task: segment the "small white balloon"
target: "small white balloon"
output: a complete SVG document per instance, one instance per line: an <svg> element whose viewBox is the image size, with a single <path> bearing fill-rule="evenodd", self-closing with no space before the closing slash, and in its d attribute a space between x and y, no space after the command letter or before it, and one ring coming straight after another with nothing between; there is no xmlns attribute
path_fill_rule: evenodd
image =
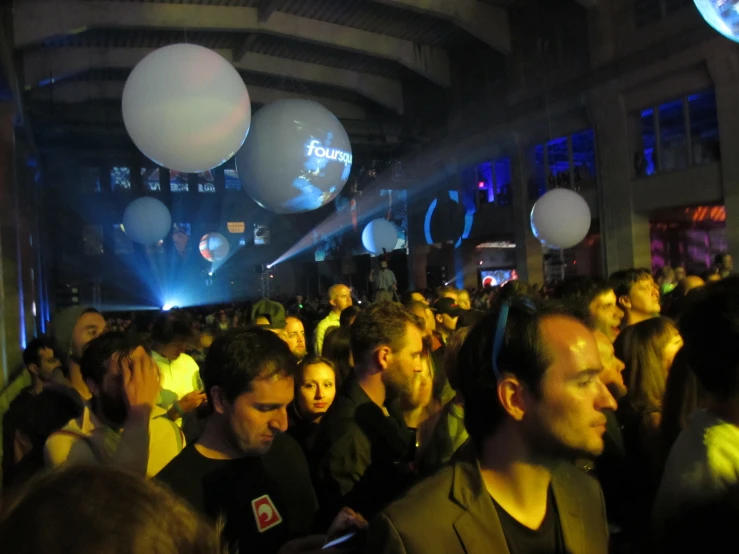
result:
<svg viewBox="0 0 739 554"><path fill-rule="evenodd" d="M122 101L123 120L128 133L135 144L148 158L163 166L176 171L193 173L210 170L232 157L244 142L251 122L251 106L249 96L243 80L231 63L214 51L192 44L175 44L158 49L148 55L136 65L125 84Z"/></svg>
<svg viewBox="0 0 739 554"><path fill-rule="evenodd" d="M350 174L352 163L352 152L349 138L340 121L328 110L320 104L309 100L288 99L279 100L260 109L254 116L250 133L243 146L236 155L237 170L244 189L254 201L266 209L279 214L304 212L317 209L332 201L342 190Z"/></svg>
<svg viewBox="0 0 739 554"><path fill-rule="evenodd" d="M394 224L384 219L376 219L367 224L362 233L362 242L365 248L371 253L375 255L380 255L384 253L393 251L398 241L398 229Z"/></svg>
<svg viewBox="0 0 739 554"><path fill-rule="evenodd" d="M142 197L132 201L126 208L123 217L123 229L132 241L145 245L152 245L163 239L169 232L172 226L171 214L165 204L153 197Z"/></svg>
<svg viewBox="0 0 739 554"><path fill-rule="evenodd" d="M591 224L591 213L588 204L580 194L568 189L558 188L548 192L538 199L531 212L531 227L535 236L542 244L551 248L560 249L570 248L581 242L586 236Z"/></svg>
<svg viewBox="0 0 739 554"><path fill-rule="evenodd" d="M199 245L199 249L202 256L207 260L211 262L218 262L224 260L228 255L230 248L228 240L221 234L213 232L215 233L208 233L201 238Z"/></svg>

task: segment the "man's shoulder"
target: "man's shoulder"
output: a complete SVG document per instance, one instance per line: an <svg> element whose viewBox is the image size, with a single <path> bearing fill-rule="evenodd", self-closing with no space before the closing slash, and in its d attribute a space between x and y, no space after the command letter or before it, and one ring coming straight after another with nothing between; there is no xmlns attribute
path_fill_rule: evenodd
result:
<svg viewBox="0 0 739 554"><path fill-rule="evenodd" d="M271 466L273 461L283 462L288 461L287 464L281 462L280 467L295 467L298 465L307 467L307 462L303 451L300 445L292 436L287 433L279 433L274 439L269 451L263 455L263 459L266 465Z"/></svg>
<svg viewBox="0 0 739 554"><path fill-rule="evenodd" d="M600 498L601 494L601 490L599 482L593 477L572 463L566 462L561 462L553 473L554 482L561 488L568 492L574 491L578 494L582 493L595 498Z"/></svg>
<svg viewBox="0 0 739 554"><path fill-rule="evenodd" d="M449 464L433 475L416 484L401 498L390 504L383 510L383 514L390 520L397 529L401 530L409 527L416 528L421 523L426 524L430 521L438 520L440 513L444 513L447 520L446 510L451 509L455 511L463 510L453 499L451 493L454 476L454 466Z"/></svg>
<svg viewBox="0 0 739 554"><path fill-rule="evenodd" d="M172 485L181 479L190 479L199 474L205 474L208 470L208 459L198 453L193 443L192 444L187 446L176 456L156 475L156 479Z"/></svg>

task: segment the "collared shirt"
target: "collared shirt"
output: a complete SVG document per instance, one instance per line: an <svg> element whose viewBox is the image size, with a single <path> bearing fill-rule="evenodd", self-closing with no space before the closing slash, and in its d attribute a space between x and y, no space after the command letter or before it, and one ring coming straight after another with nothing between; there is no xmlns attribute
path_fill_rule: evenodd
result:
<svg viewBox="0 0 739 554"><path fill-rule="evenodd" d="M192 357L183 353L175 361L170 361L153 350L152 355L160 370L160 382L162 390L157 404L166 410L170 409L175 402L191 392L201 389L199 366ZM181 425L181 418L177 423Z"/></svg>
<svg viewBox="0 0 739 554"><path fill-rule="evenodd" d="M396 279L394 274L391 270L387 269L383 269L379 271L375 284L378 290L384 290L386 291L391 290L396 283Z"/></svg>
<svg viewBox="0 0 739 554"><path fill-rule="evenodd" d="M380 407L371 400L355 378L351 378L344 383L320 424L312 455L314 482L326 525L343 506L349 506L369 519L390 501L402 494L414 479L408 462L412 461L415 442L415 431L408 430L396 401Z"/></svg>
<svg viewBox="0 0 739 554"><path fill-rule="evenodd" d="M315 348L315 354L319 356L321 355L324 338L327 329L333 326L340 326L340 314L332 310L328 315L328 316L319 322L315 330L314 344Z"/></svg>

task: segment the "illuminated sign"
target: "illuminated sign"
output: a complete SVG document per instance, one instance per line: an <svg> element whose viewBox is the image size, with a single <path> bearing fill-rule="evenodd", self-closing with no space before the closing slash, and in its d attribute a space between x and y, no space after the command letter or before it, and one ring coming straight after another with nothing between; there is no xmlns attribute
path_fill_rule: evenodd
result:
<svg viewBox="0 0 739 554"><path fill-rule="evenodd" d="M314 156L327 159L336 160L347 166L351 165L352 161L352 154L338 149L330 148L323 148L318 140L314 139L307 145L307 156Z"/></svg>

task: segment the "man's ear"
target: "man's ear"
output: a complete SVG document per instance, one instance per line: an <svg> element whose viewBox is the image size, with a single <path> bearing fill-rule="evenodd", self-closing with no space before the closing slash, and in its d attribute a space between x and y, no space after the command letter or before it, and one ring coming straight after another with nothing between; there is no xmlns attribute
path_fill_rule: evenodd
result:
<svg viewBox="0 0 739 554"><path fill-rule="evenodd" d="M443 319L442 314L436 313L434 317L435 317L435 320L439 323L443 323Z"/></svg>
<svg viewBox="0 0 739 554"><path fill-rule="evenodd" d="M210 397L212 401L212 408L215 413L221 414L225 413L226 405L229 404L225 396L218 386L213 386L210 391Z"/></svg>
<svg viewBox="0 0 739 554"><path fill-rule="evenodd" d="M530 407L530 397L524 384L515 377L511 376L506 376L499 381L497 387L498 399L504 409L510 417L517 421L521 421Z"/></svg>
<svg viewBox="0 0 739 554"><path fill-rule="evenodd" d="M376 364L384 371L389 367L392 361L392 350L389 346L383 345L374 351L373 355L375 359Z"/></svg>
<svg viewBox="0 0 739 554"><path fill-rule="evenodd" d="M632 306L631 303L629 296L625 295L623 295L618 298L618 302L617 302L619 306L622 310L630 310Z"/></svg>
<svg viewBox="0 0 739 554"><path fill-rule="evenodd" d="M38 377L39 376L39 372L37 364L33 363L34 364L29 364L27 367L28 371L34 376Z"/></svg>

